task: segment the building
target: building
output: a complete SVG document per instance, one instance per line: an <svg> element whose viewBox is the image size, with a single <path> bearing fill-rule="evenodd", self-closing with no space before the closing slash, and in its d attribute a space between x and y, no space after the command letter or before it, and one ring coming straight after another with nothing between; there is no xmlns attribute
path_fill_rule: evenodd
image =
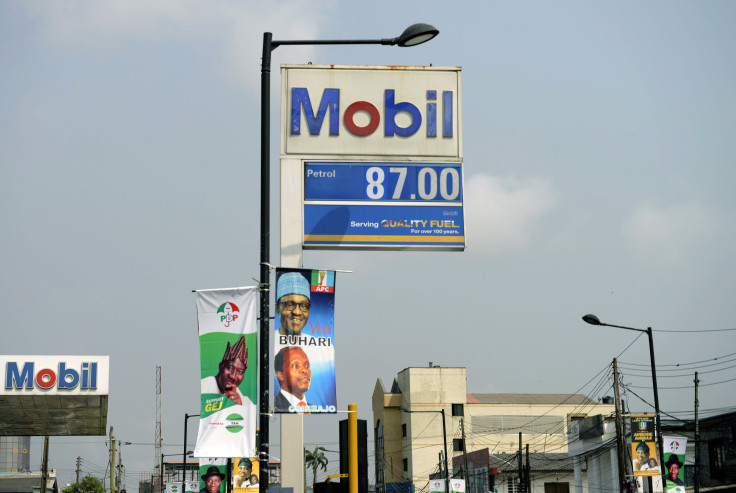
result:
<svg viewBox="0 0 736 493"><path fill-rule="evenodd" d="M567 433L571 423L591 415L614 415L614 407L577 394L493 394L467 393L466 368L447 368L435 366L430 363L429 367L407 368L398 373L388 393L380 378L376 383L372 399L376 463L376 493L408 492L413 489L428 492L428 479L444 477L443 451L447 442L448 466L452 468L450 477L467 477L466 493L484 493L488 490L500 493L521 493L529 483L532 493L564 493L570 490L573 479L573 460L568 456ZM524 474L529 449L529 474ZM520 483L520 470L522 478L530 477L528 483ZM521 449L522 463L518 460ZM443 425L447 432L443 437Z"/></svg>

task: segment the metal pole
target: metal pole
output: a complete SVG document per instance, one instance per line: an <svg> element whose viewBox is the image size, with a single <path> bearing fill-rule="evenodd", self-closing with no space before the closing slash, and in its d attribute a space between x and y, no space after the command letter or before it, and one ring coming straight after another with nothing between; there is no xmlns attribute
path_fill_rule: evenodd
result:
<svg viewBox="0 0 736 493"><path fill-rule="evenodd" d="M359 486L358 453L358 427L357 404L351 402L348 406L348 451L349 493L358 493Z"/></svg>
<svg viewBox="0 0 736 493"><path fill-rule="evenodd" d="M659 403L657 383L652 331L651 327L648 327L646 331L648 335L652 375L655 410L655 414L657 433L657 445L659 450L658 454L662 481L662 487L665 491L665 485L666 477L664 465L664 459L662 430L661 423Z"/></svg>
<svg viewBox="0 0 736 493"><path fill-rule="evenodd" d="M444 453L445 480L445 493L449 493L449 484L450 476L448 468L448 455L446 425L444 408L441 409L443 431Z"/></svg>
<svg viewBox="0 0 736 493"><path fill-rule="evenodd" d="M264 31L263 42L261 80L261 188L260 247L260 339L259 410L260 435L259 462L262 468L267 470L269 462L269 411L268 407L270 399L269 390L269 377L270 373L269 356L269 341L270 335L269 312L270 214L270 76L272 42L272 33ZM268 493L268 481L259 481L259 493Z"/></svg>

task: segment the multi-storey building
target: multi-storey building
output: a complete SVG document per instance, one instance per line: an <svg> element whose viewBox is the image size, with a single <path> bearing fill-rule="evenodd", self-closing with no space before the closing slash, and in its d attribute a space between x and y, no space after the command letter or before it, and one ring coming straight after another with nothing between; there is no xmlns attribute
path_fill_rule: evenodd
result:
<svg viewBox="0 0 736 493"><path fill-rule="evenodd" d="M388 392L380 378L376 384L372 399L376 462L376 493L408 492L414 489L428 492L429 479L444 477L444 452L446 444L450 477L467 477L466 488L467 493L541 491L561 493L571 490L573 479L573 463L568 454L567 439L570 423L590 415L614 415L614 403L599 404L597 400L578 394L503 394L467 393L467 380L465 368L447 368L430 365L429 367L407 368L398 373ZM525 474L528 452L531 474Z"/></svg>

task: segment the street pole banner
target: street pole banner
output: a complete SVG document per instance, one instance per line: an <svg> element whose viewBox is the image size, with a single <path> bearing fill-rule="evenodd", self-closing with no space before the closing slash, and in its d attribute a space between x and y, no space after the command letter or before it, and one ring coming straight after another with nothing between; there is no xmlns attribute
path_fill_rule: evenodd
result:
<svg viewBox="0 0 736 493"><path fill-rule="evenodd" d="M465 491L465 481L461 479L457 479L453 478L450 481L450 489L451 493L464 493Z"/></svg>
<svg viewBox="0 0 736 493"><path fill-rule="evenodd" d="M257 387L257 333L256 316L258 308L257 287L234 288L196 291L199 333L201 373L201 401L199 430L194 453L194 457L246 457L255 455L255 446Z"/></svg>
<svg viewBox="0 0 736 493"><path fill-rule="evenodd" d="M254 493L258 491L259 487L259 462L257 458L253 457L246 457L233 459L233 470L231 474L232 480L233 492L238 493Z"/></svg>
<svg viewBox="0 0 736 493"><path fill-rule="evenodd" d="M429 483L430 489L430 493L444 493L445 491L445 480L443 479L438 479L440 480L434 479L436 480L430 480Z"/></svg>
<svg viewBox="0 0 736 493"><path fill-rule="evenodd" d="M227 468L227 458L222 458L211 457L209 458L200 458L199 465L199 470L200 480L195 487L199 493L225 493L227 490L227 484L225 480Z"/></svg>
<svg viewBox="0 0 736 493"><path fill-rule="evenodd" d="M196 481L186 481L186 489L185 493L198 493L200 489L200 484L198 480Z"/></svg>
<svg viewBox="0 0 736 493"><path fill-rule="evenodd" d="M165 488L166 493L182 493L181 486L182 488L182 483L180 482L174 482L172 483L166 483Z"/></svg>
<svg viewBox="0 0 736 493"><path fill-rule="evenodd" d="M274 409L276 413L296 413L311 414L336 413L335 345L334 322L335 271L277 268L276 273L276 287L274 361Z"/></svg>
<svg viewBox="0 0 736 493"><path fill-rule="evenodd" d="M660 476L659 465L657 460L658 454L655 439L655 415L631 415L632 445L632 452L634 476Z"/></svg>
<svg viewBox="0 0 736 493"><path fill-rule="evenodd" d="M685 476L683 468L686 456L686 452L687 438L676 436L663 436L663 442L665 466L668 471L666 478L666 486L665 488L667 493L685 493L685 486L684 482Z"/></svg>

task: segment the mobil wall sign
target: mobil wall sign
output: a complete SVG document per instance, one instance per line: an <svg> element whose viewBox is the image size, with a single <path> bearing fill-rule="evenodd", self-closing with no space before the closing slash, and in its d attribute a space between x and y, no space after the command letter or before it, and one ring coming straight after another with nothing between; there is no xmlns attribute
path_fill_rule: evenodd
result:
<svg viewBox="0 0 736 493"><path fill-rule="evenodd" d="M460 67L417 67L284 65L282 69L282 134L281 145L282 155L429 157L461 160L461 118Z"/></svg>
<svg viewBox="0 0 736 493"><path fill-rule="evenodd" d="M39 394L43 395L108 394L109 368L109 356L0 356L0 366L3 372L2 386L0 386L0 395L15 395L20 394L24 395Z"/></svg>

